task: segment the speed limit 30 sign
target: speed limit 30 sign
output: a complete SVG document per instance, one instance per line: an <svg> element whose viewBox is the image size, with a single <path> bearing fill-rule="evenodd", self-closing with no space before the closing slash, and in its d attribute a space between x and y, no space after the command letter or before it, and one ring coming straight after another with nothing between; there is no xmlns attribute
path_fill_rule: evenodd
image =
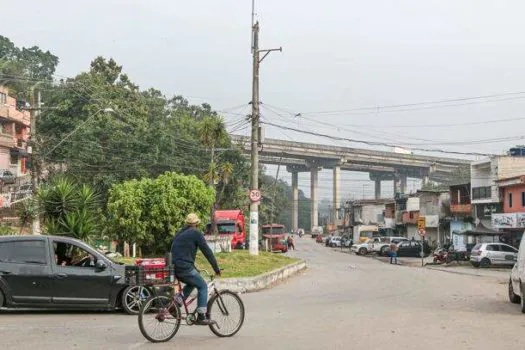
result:
<svg viewBox="0 0 525 350"><path fill-rule="evenodd" d="M249 197L250 201L256 203L254 202L259 202L261 198L261 194L260 190L256 189L253 189L249 191Z"/></svg>

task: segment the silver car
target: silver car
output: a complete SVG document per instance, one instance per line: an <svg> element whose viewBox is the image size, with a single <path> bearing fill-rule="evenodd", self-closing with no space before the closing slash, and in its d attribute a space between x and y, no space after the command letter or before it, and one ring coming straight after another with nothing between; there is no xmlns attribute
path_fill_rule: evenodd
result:
<svg viewBox="0 0 525 350"><path fill-rule="evenodd" d="M507 265L511 266L514 265L517 259L518 251L517 249L509 245L502 243L481 243L475 245L472 249L470 259L471 264L475 267L488 267L491 265Z"/></svg>

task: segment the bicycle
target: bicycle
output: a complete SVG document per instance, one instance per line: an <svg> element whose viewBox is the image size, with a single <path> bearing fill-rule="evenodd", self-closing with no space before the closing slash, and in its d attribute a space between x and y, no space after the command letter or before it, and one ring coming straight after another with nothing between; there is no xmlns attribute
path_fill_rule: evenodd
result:
<svg viewBox="0 0 525 350"><path fill-rule="evenodd" d="M163 274L161 279L145 281L141 278L141 270L136 275L136 281L147 285L175 287L175 292L170 295L153 295L143 304L139 312L138 321L140 330L143 336L148 340L153 343L170 341L178 332L183 318L188 326L194 325L196 320L196 308L190 313L189 306L198 298L190 297L183 301L178 299L179 294L182 290L181 282L175 278L172 266L160 269L155 269ZM229 290L218 290L215 281L215 276L203 269L198 272L203 272L209 277L208 288L208 295L207 316L216 322L208 326L217 337L230 337L236 334L243 325L245 313L244 305L240 297L235 293ZM155 331L163 332L162 335L156 336ZM149 329L150 323L154 326ZM151 268L147 271L151 274Z"/></svg>

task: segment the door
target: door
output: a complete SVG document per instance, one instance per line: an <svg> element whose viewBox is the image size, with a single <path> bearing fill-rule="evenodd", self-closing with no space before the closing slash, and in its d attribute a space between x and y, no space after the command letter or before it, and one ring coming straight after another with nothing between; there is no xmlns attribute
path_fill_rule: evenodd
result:
<svg viewBox="0 0 525 350"><path fill-rule="evenodd" d="M48 251L46 248L46 241L42 239L30 240L23 240L17 239L10 241L4 241L0 242L0 277L11 298L12 302L19 304L43 304L51 302L51 298L52 276Z"/></svg>
<svg viewBox="0 0 525 350"><path fill-rule="evenodd" d="M501 262L507 265L512 265L515 263L517 256L517 251L514 247L507 245L502 244L500 247L503 260Z"/></svg>
<svg viewBox="0 0 525 350"><path fill-rule="evenodd" d="M410 242L400 242L398 246L398 256L403 257L411 256L410 255Z"/></svg>
<svg viewBox="0 0 525 350"><path fill-rule="evenodd" d="M76 244L68 241L63 241L57 239L53 241L53 247L55 255L55 261L52 265L54 278L52 291L53 303L57 304L80 305L97 305L104 306L109 305L113 279L112 270L109 265L106 270L100 270L95 267L97 259L102 259L98 253Z"/></svg>
<svg viewBox="0 0 525 350"><path fill-rule="evenodd" d="M502 258L500 250L500 245L496 244L488 244L486 248L487 252L486 257L490 259L491 263L497 265L497 264L501 264Z"/></svg>

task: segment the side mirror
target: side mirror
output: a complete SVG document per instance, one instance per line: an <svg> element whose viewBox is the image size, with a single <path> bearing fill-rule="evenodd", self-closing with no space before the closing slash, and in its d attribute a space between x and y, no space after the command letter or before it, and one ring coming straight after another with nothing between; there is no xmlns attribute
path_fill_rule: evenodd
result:
<svg viewBox="0 0 525 350"><path fill-rule="evenodd" d="M107 267L106 263L100 259L98 260L97 260L95 265L96 269L102 271L106 269Z"/></svg>

